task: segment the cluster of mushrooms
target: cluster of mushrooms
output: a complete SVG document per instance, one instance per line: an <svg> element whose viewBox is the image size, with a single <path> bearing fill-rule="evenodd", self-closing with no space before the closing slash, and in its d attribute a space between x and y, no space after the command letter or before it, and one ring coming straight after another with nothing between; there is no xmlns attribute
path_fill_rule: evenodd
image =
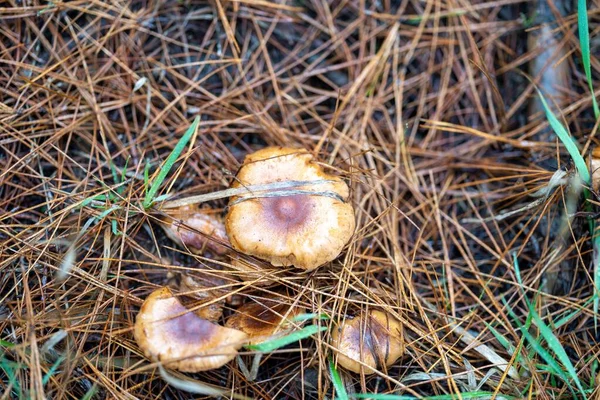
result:
<svg viewBox="0 0 600 400"><path fill-rule="evenodd" d="M307 151L280 147L268 147L247 156L231 188L248 188L231 197L224 223L217 215L206 213L198 207L183 206L173 211L162 223L168 236L177 243L195 253L209 251L216 255L229 257L230 265L250 277L259 272L261 267L247 261L251 256L279 267L295 267L309 271L335 259L353 235L355 224L354 209L348 201L349 187L339 177L326 173ZM217 276L207 274L201 282L188 275L170 274L167 285L151 293L145 300L135 321L134 336L140 348L149 359L184 372L198 372L218 368L235 359L241 346L260 343L291 332L299 326L294 317L307 311L302 307L289 305L277 298L239 304L239 299L226 294L224 282ZM331 344L338 356L338 365L357 373L369 374L392 365L403 353L402 328L400 322L384 311L371 310L354 316L345 316L331 333ZM219 323L225 302L237 308L222 327ZM190 302L183 303L184 296L175 296L172 289L194 295L195 300L202 300L199 306L190 306ZM270 189L260 191L261 185Z"/></svg>

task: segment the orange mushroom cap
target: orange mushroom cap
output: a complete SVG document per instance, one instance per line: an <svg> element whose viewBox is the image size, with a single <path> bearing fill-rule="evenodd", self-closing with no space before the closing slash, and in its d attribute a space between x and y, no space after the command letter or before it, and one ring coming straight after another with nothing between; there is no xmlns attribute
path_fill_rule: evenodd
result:
<svg viewBox="0 0 600 400"><path fill-rule="evenodd" d="M227 292L222 289L214 289L215 286L224 286L227 281L215 277L206 272L199 270L193 275L187 273L171 272L167 272L167 286L177 292L185 292L187 296L200 301L203 305L194 312L200 317L214 322L220 319L223 313L223 306L225 302L224 296Z"/></svg>
<svg viewBox="0 0 600 400"><path fill-rule="evenodd" d="M247 338L246 333L217 325L200 317L195 313L186 309L178 299L172 295L171 290L165 287L155 291L146 298L136 319L134 330L134 337L140 348L149 359L160 361L169 367L185 372L198 372L218 368L224 365L235 357L239 348L244 344Z"/></svg>
<svg viewBox="0 0 600 400"><path fill-rule="evenodd" d="M170 210L168 216L162 218L161 225L168 237L176 243L196 254L200 254L207 249L219 255L227 254L228 248L222 244L228 244L229 242L222 219L217 215L208 213L195 206L181 206L181 207Z"/></svg>
<svg viewBox="0 0 600 400"><path fill-rule="evenodd" d="M251 344L258 344L276 335L284 335L290 332L293 328L291 321L294 317L305 312L304 308L291 306L287 304L281 299L271 299L258 302L247 303L238 308L234 314L226 320L225 326L234 329L245 332L249 336Z"/></svg>
<svg viewBox="0 0 600 400"><path fill-rule="evenodd" d="M401 323L389 314L381 311L373 310L368 314L344 321L339 327L333 331L331 336L332 344L336 349L338 356L338 364L348 370L359 374L362 370L365 375L374 373L374 369L391 366L402 356L404 349ZM366 365L372 368L363 368L361 362Z"/></svg>
<svg viewBox="0 0 600 400"><path fill-rule="evenodd" d="M275 197L262 197L251 192L231 199L225 223L226 230L232 245L236 250L268 261L275 266L295 266L309 271L336 258L353 234L355 226L354 214L352 205L346 202L349 195L348 186L338 177L325 173L319 165L313 161L312 155L303 150L279 147L268 147L247 156L232 187L237 187L289 181L328 181L279 191ZM285 191L303 191L299 194L285 195Z"/></svg>
<svg viewBox="0 0 600 400"><path fill-rule="evenodd" d="M592 187L595 192L600 191L600 147L593 148L593 150L589 158L589 164L592 177Z"/></svg>

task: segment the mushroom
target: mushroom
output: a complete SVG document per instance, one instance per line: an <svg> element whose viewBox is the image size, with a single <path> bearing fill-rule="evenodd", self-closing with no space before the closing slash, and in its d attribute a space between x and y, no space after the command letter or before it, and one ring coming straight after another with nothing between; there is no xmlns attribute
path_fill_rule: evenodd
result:
<svg viewBox="0 0 600 400"><path fill-rule="evenodd" d="M201 270L194 274L182 272L182 273L169 271L167 274L167 286L177 292L183 292L188 296L201 301L204 305L196 311L196 315L213 322L219 320L223 313L223 306L225 303L225 298L226 292L221 289L213 289L226 284L225 280L217 278Z"/></svg>
<svg viewBox="0 0 600 400"><path fill-rule="evenodd" d="M188 249L195 254L199 254L203 252L207 249L218 255L222 255L226 254L228 250L226 246L229 242L222 220L218 215L212 214L200 209L197 205L191 206L188 205L170 210L167 216L162 217L161 221L161 225L168 237L181 246Z"/></svg>
<svg viewBox="0 0 600 400"><path fill-rule="evenodd" d="M592 150L588 163L589 162L590 169L592 176L592 189L597 193L600 189L600 147L597 147Z"/></svg>
<svg viewBox="0 0 600 400"><path fill-rule="evenodd" d="M275 336L281 336L289 333L293 328L291 321L294 317L305 312L304 308L290 306L281 299L269 299L256 302L246 303L236 310L234 314L228 318L225 324L226 327L239 330L244 332L248 335L250 344L257 344L262 342Z"/></svg>
<svg viewBox="0 0 600 400"><path fill-rule="evenodd" d="M146 356L154 361L159 361L172 368L185 372L199 372L218 368L226 364L236 356L239 349L245 342L247 338L247 334L241 331L220 326L200 317L194 312L189 310L174 296L169 288L164 287L153 292L146 298L136 319L134 330L134 337L140 348Z"/></svg>
<svg viewBox="0 0 600 400"><path fill-rule="evenodd" d="M256 193L250 192L231 198L225 222L226 230L233 248L243 253L268 261L275 266L295 266L309 271L336 258L354 233L355 223L353 208L347 201L349 194L348 186L338 177L325 173L319 164L313 161L313 156L305 150L280 147L268 147L247 156L237 175L236 181L231 186L235 188L245 186L290 181L322 181L317 184L308 184L298 187L279 190L275 193Z"/></svg>
<svg viewBox="0 0 600 400"><path fill-rule="evenodd" d="M331 334L332 343L338 355L338 364L347 370L357 373L363 371L365 375L374 373L375 369L392 366L404 353L404 347L401 323L392 316L385 312L372 310L367 314L363 314L352 319L347 319L336 329ZM363 364L369 367L363 369Z"/></svg>
<svg viewBox="0 0 600 400"><path fill-rule="evenodd" d="M291 321L294 317L305 312L304 308L291 306L287 304L281 299L273 298L259 302L247 303L241 306L225 323L226 327L241 331L247 334L249 338L249 344L259 344L269 339L273 339L288 334L293 330L294 326ZM262 353L255 353L250 371L247 368L242 359L238 356L238 363L245 377L250 381L254 381L257 375Z"/></svg>

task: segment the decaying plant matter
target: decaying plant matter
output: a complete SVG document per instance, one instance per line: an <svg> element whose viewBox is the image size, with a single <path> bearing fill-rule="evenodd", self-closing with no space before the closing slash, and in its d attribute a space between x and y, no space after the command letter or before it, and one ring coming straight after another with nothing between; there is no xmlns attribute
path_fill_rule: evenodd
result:
<svg viewBox="0 0 600 400"><path fill-rule="evenodd" d="M597 398L598 332L599 242L592 246L600 200L596 184L580 180L580 171L548 121L561 125L593 175L594 150L600 145L592 93L599 90L598 2L450 0L308 1L21 1L9 0L0 5L0 397L42 399L178 399L201 396L217 386L232 397L311 399L381 396L456 398ZM187 205L193 214L224 217L245 192L222 192L245 186L246 156L272 147L303 150L310 163L349 187L337 194L353 208L354 230L346 224L347 243L334 242L336 255L297 266L275 266L261 253L242 254L240 245L177 214L172 202L198 195L204 200ZM181 372L159 350L142 351L135 340L135 322L146 298L167 285L187 318L219 327L248 304L274 297L305 312L292 322L292 334L310 327L308 336L270 352L245 345L226 354L234 359L211 371ZM335 331L359 311L377 310L393 316L403 327L403 356L388 365L381 356L372 375L343 369L335 339ZM246 373L237 359L260 359L256 377ZM280 211L294 210L298 205L282 196L274 203ZM289 255L278 255L275 264L294 264ZM549 113L539 99L535 84L546 97ZM189 362L199 354L177 353ZM313 184L295 190L321 190ZM196 234L186 245L182 234Z"/></svg>

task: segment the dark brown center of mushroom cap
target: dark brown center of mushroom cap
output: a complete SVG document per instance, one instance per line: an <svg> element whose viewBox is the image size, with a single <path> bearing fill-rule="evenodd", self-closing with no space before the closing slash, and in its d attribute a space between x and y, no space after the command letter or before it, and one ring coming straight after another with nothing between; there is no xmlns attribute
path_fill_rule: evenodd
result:
<svg viewBox="0 0 600 400"><path fill-rule="evenodd" d="M176 304L168 311L175 317L168 317L162 320L155 322L155 328L163 330L166 336L173 340L171 341L188 345L197 344L207 341L214 335L217 326L210 322L197 316L194 312L189 312L182 304Z"/></svg>
<svg viewBox="0 0 600 400"><path fill-rule="evenodd" d="M265 213L264 217L270 225L277 229L280 229L285 231L297 229L307 221L314 206L314 202L309 195L293 195L287 196L268 198L264 198L262 203Z"/></svg>
<svg viewBox="0 0 600 400"><path fill-rule="evenodd" d="M287 310L288 306L283 304L279 304L272 307L273 308L256 307L253 314L249 314L246 324L252 329L259 329L263 327L270 327L274 328L281 322L282 316Z"/></svg>

